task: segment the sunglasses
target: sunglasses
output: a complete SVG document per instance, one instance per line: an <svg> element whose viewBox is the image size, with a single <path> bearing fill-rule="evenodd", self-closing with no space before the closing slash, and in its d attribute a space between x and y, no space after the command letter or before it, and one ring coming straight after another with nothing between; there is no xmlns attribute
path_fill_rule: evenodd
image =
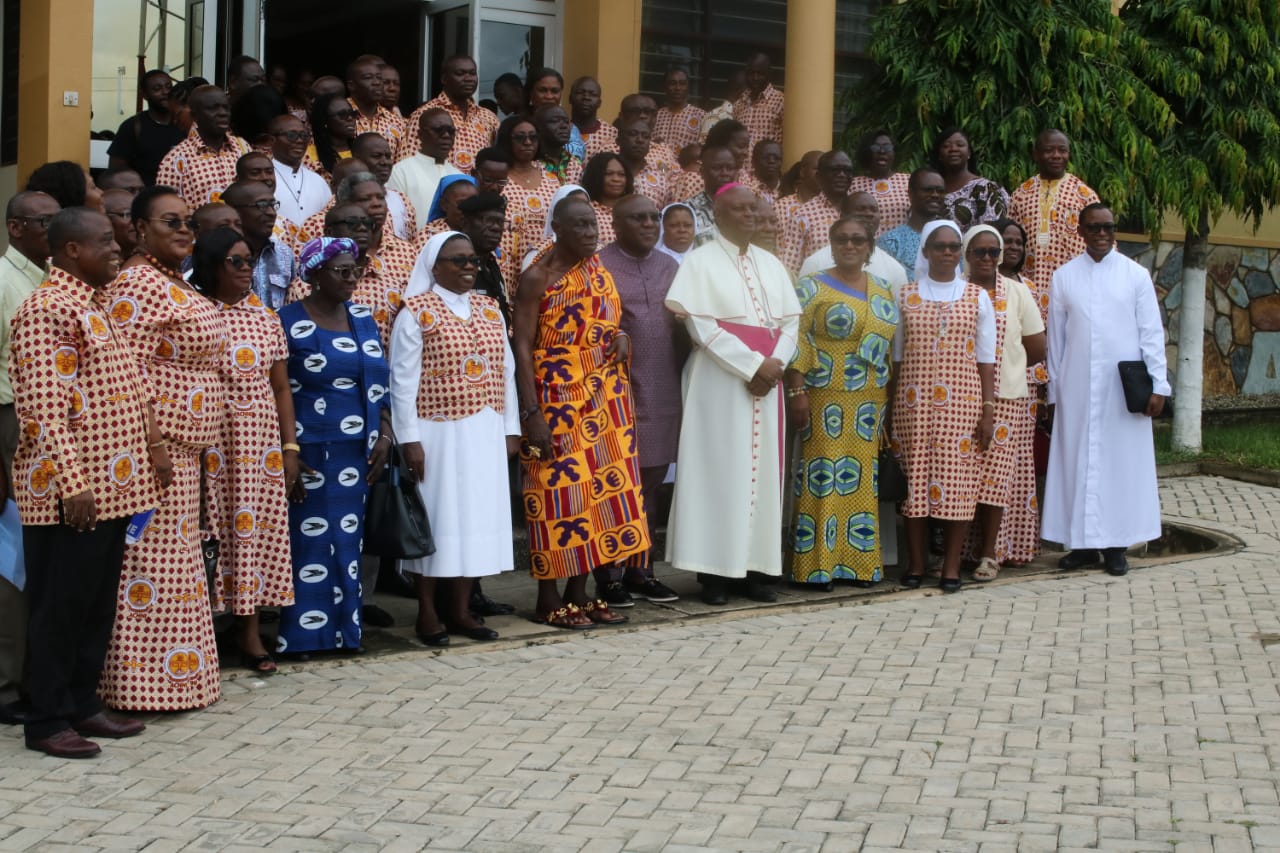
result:
<svg viewBox="0 0 1280 853"><path fill-rule="evenodd" d="M347 217L339 219L333 220L328 224L336 226L342 225L352 230L362 229L371 231L375 225L375 221L369 217Z"/></svg>
<svg viewBox="0 0 1280 853"><path fill-rule="evenodd" d="M844 174L853 175L853 168L849 166L828 166L823 168L823 172L830 174Z"/></svg>
<svg viewBox="0 0 1280 853"><path fill-rule="evenodd" d="M451 125L429 126L425 129L436 135L447 135L452 136L457 134L456 126L449 124Z"/></svg>
<svg viewBox="0 0 1280 853"><path fill-rule="evenodd" d="M513 134L511 138L513 142L528 143L537 142L539 138L536 133L522 133L518 134Z"/></svg>
<svg viewBox="0 0 1280 853"><path fill-rule="evenodd" d="M1002 257L1002 250L994 246L989 248L976 248L971 250L972 254L975 258L981 258L996 259Z"/></svg>
<svg viewBox="0 0 1280 853"><path fill-rule="evenodd" d="M275 134L276 137L285 139L291 142L300 142L307 141L311 138L311 134L306 131L291 130L289 131L279 132Z"/></svg>
<svg viewBox="0 0 1280 853"><path fill-rule="evenodd" d="M1090 223L1083 225L1084 230L1091 234L1108 233L1114 233L1116 230L1116 224L1113 222L1108 222L1104 223Z"/></svg>
<svg viewBox="0 0 1280 853"><path fill-rule="evenodd" d="M18 216L12 217L13 220L20 221L29 225L33 223L39 228L47 230L53 217L52 215L43 215L41 216Z"/></svg>
<svg viewBox="0 0 1280 853"><path fill-rule="evenodd" d="M871 242L869 238L862 234L837 234L831 239L832 245L851 245L859 247L866 246Z"/></svg>
<svg viewBox="0 0 1280 853"><path fill-rule="evenodd" d="M871 153L882 154L893 153L895 149L893 144L887 143L877 143L869 146L869 150Z"/></svg>
<svg viewBox="0 0 1280 853"><path fill-rule="evenodd" d="M253 267L253 261L251 257L234 255L224 258L225 263L237 271Z"/></svg>
<svg viewBox="0 0 1280 853"><path fill-rule="evenodd" d="M196 220L193 218L164 217L166 218L149 218L144 221L161 224L171 231L176 232L185 229L194 233L196 230Z"/></svg>
<svg viewBox="0 0 1280 853"><path fill-rule="evenodd" d="M645 212L639 213L626 214L626 218L631 221L656 223L660 221L661 217L659 213L655 212Z"/></svg>
<svg viewBox="0 0 1280 853"><path fill-rule="evenodd" d="M348 280L355 281L359 276L358 266L354 265L346 265L342 266L333 266L323 267L321 268L344 280Z"/></svg>
<svg viewBox="0 0 1280 853"><path fill-rule="evenodd" d="M330 118L351 119L355 118L357 114L355 110L349 108L340 111L328 113Z"/></svg>
<svg viewBox="0 0 1280 853"><path fill-rule="evenodd" d="M265 212L269 210L278 211L281 206L279 200L261 200L247 204L231 205L239 209L243 209L254 208L261 212Z"/></svg>
<svg viewBox="0 0 1280 853"><path fill-rule="evenodd" d="M958 242L948 242L946 243L938 242L927 244L926 249L936 251L950 253L959 253L962 248L962 244Z"/></svg>
<svg viewBox="0 0 1280 853"><path fill-rule="evenodd" d="M474 254L470 255L460 254L448 256L442 256L437 259L437 262L445 262L453 264L459 270L464 269L469 266L479 267L482 261L481 257Z"/></svg>

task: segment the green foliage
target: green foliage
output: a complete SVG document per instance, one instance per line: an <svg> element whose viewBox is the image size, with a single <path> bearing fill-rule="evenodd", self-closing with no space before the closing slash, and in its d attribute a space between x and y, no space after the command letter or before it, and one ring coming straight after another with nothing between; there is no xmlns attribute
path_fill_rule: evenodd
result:
<svg viewBox="0 0 1280 853"><path fill-rule="evenodd" d="M1187 224L1215 221L1226 209L1253 219L1256 228L1264 211L1280 203L1280 5L1274 0L1129 0L1120 12L1121 21L1148 46L1134 58L1134 68L1169 102L1178 123L1161 143L1151 169L1158 202L1177 212Z"/></svg>
<svg viewBox="0 0 1280 853"><path fill-rule="evenodd" d="M844 140L851 149L865 133L884 126L892 131L897 142L898 164L904 171L923 165L939 131L950 125L962 126L971 136L982 174L1012 189L1032 173L1031 148L1037 132L1050 126L1062 129L1072 140L1072 168L1118 211L1147 231L1156 228L1159 218L1152 181L1159 143L1174 125L1169 105L1132 69L1130 57L1145 50L1140 40L1113 15L1108 0L908 0L884 5L873 23L870 55L880 71L846 96L853 116Z"/></svg>

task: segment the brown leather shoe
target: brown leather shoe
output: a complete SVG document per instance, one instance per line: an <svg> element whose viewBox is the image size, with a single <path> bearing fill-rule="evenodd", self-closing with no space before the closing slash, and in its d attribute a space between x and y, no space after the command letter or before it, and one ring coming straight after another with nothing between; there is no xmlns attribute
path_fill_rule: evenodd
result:
<svg viewBox="0 0 1280 853"><path fill-rule="evenodd" d="M26 745L28 749L43 752L54 757L74 759L90 758L99 754L102 750L97 744L82 737L72 729L66 729L43 739L38 740L26 739Z"/></svg>
<svg viewBox="0 0 1280 853"><path fill-rule="evenodd" d="M116 739L132 737L138 735L145 729L145 725L139 721L121 717L110 717L102 711L90 717L73 724L73 728L82 735Z"/></svg>

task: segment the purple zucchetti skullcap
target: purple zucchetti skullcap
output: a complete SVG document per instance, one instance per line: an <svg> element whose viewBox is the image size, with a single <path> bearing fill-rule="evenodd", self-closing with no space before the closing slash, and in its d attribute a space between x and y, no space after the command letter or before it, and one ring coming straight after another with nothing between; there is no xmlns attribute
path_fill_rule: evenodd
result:
<svg viewBox="0 0 1280 853"><path fill-rule="evenodd" d="M358 259L359 251L357 244L349 238L320 237L307 242L303 247L300 254L300 278L309 283L314 283L312 276L315 271L330 259L340 254L349 254Z"/></svg>

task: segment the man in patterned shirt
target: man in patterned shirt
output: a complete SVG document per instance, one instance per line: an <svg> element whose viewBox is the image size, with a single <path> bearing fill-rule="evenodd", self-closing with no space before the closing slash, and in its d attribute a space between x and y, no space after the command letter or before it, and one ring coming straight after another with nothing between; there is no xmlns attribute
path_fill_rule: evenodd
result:
<svg viewBox="0 0 1280 853"><path fill-rule="evenodd" d="M408 120L405 137L398 159L405 159L419 151L419 123L426 110L439 108L448 113L454 124L456 135L450 158L452 165L466 175L473 167L476 153L494 143L499 123L497 116L489 110L479 106L473 98L478 85L478 73L476 64L470 56L456 55L446 59L441 67L442 89L441 93L415 110Z"/></svg>
<svg viewBox="0 0 1280 853"><path fill-rule="evenodd" d="M689 145L699 142L701 126L706 114L704 110L689 104L689 76L686 68L674 67L667 71L664 80L664 90L667 103L656 111L653 131L654 139L672 146L677 152Z"/></svg>
<svg viewBox="0 0 1280 853"><path fill-rule="evenodd" d="M620 156L633 176L635 192L652 200L660 209L675 200L671 178L675 174L659 168L650 158L651 142L651 132L648 123L641 119L622 125L619 137Z"/></svg>
<svg viewBox="0 0 1280 853"><path fill-rule="evenodd" d="M384 136L395 153L405 134L404 121L381 104L383 84L381 70L384 63L377 57L367 55L359 57L348 65L345 77L349 100L356 109L356 133L377 132Z"/></svg>
<svg viewBox="0 0 1280 853"><path fill-rule="evenodd" d="M174 147L162 160L157 173L156 185L173 187L192 210L213 200L215 195L236 179L236 165L239 158L251 150L249 143L230 133L230 108L227 94L215 86L208 85L195 88L187 102L194 123L186 139Z"/></svg>
<svg viewBox="0 0 1280 853"><path fill-rule="evenodd" d="M298 272L296 256L290 246L274 236L279 202L275 199L273 190L265 183L254 181L236 181L222 193L222 200L238 212L242 222L242 232L254 261L252 277L254 292L264 304L273 309L283 306L288 289Z"/></svg>
<svg viewBox="0 0 1280 853"><path fill-rule="evenodd" d="M782 250L782 260L792 274L797 273L804 259L829 244L829 227L839 218L842 204L847 196L853 173L852 159L840 149L824 153L819 160L818 172L819 194L796 209L785 226Z"/></svg>
<svg viewBox="0 0 1280 853"><path fill-rule="evenodd" d="M602 101L602 91L599 83L593 77L580 77L571 84L569 97L572 121L577 128L585 146L584 162L589 161L594 155L605 152L618 150L618 131L611 125L601 122L598 117L598 111Z"/></svg>
<svg viewBox="0 0 1280 853"><path fill-rule="evenodd" d="M167 486L173 470L158 429L150 415L131 355L116 339L104 290L118 272L121 257L108 218L85 208L68 208L54 216L47 230L53 263L44 285L24 301L13 320L10 367L22 435L15 460L14 494L22 521L30 610L28 630L30 709L24 725L27 748L63 758L90 758L101 751L86 735L117 739L139 734L145 727L138 721L106 716L96 693L115 616L126 531L132 515L156 508L161 498L158 486Z"/></svg>
<svg viewBox="0 0 1280 853"><path fill-rule="evenodd" d="M656 102L649 96L637 93L625 96L620 105L620 116L616 123L620 127L630 126L635 120L643 120L649 125L651 133L651 142L649 155L654 166L660 170L675 171L679 170L678 153L669 143L653 140L657 109Z"/></svg>
<svg viewBox="0 0 1280 853"><path fill-rule="evenodd" d="M765 53L755 53L748 61L745 68L746 91L735 101L732 116L749 130L751 146L764 139L771 139L780 143L783 141L783 118L784 100L783 93L768 82L771 66L770 58Z"/></svg>

